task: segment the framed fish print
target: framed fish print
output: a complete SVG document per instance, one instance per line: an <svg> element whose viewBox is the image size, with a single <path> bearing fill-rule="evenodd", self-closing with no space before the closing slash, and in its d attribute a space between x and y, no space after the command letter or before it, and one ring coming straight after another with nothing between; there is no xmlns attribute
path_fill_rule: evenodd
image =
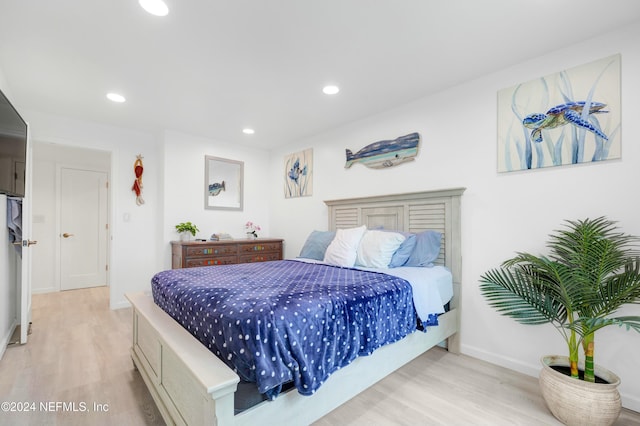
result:
<svg viewBox="0 0 640 426"><path fill-rule="evenodd" d="M290 198L308 196L312 195L313 187L313 150L310 148L303 151L285 156L284 167L284 177L285 187L284 185L285 198Z"/></svg>
<svg viewBox="0 0 640 426"><path fill-rule="evenodd" d="M205 205L205 209L226 210L243 210L243 174L244 162L226 159L210 156L205 156L205 186L204 191Z"/></svg>
<svg viewBox="0 0 640 426"><path fill-rule="evenodd" d="M498 173L618 159L621 155L621 56L618 54L498 91Z"/></svg>

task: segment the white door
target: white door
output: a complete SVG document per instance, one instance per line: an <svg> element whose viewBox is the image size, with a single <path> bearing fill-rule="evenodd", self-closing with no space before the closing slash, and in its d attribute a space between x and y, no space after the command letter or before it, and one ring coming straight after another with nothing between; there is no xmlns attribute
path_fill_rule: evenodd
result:
<svg viewBox="0 0 640 426"><path fill-rule="evenodd" d="M22 202L22 245L21 258L20 277L19 281L21 287L17 293L20 300L18 304L20 311L19 315L20 319L20 344L26 344L31 318L31 255L29 247L38 242L30 240L32 227L31 207L32 179L32 152L28 127L27 133L26 165L22 165L25 169L24 177L25 193Z"/></svg>
<svg viewBox="0 0 640 426"><path fill-rule="evenodd" d="M107 236L108 232L107 223L107 174L101 171L85 170L60 167L60 228L60 290L66 290L107 285Z"/></svg>

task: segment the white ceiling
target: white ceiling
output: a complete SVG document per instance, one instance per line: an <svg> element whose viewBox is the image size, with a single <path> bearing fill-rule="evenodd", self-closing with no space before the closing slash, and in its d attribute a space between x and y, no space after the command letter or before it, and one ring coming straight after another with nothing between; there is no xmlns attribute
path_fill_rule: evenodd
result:
<svg viewBox="0 0 640 426"><path fill-rule="evenodd" d="M640 21L640 1L636 0L253 0L166 0L171 12L164 18L148 15L135 0L0 0L0 64L16 106L155 133L169 129L250 146L273 148L391 108L460 83L632 23ZM128 102L114 105L104 97L109 90L124 94ZM340 94L330 97L320 91L327 82L341 86ZM255 128L255 135L242 134L243 127Z"/></svg>

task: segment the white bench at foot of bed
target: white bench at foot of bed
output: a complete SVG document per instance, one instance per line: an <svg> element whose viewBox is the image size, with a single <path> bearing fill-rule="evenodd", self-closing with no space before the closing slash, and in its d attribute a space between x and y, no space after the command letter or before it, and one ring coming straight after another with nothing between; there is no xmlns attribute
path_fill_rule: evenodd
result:
<svg viewBox="0 0 640 426"><path fill-rule="evenodd" d="M417 331L398 342L382 347L369 356L357 358L352 364L333 374L313 396L302 396L294 389L281 395L274 401L266 401L239 414L234 416L234 397L239 377L221 361L153 302L151 295L142 293L126 294L133 307L133 343L131 355L167 424L208 425L228 426L233 425L306 425L318 419L408 362L454 334L458 329L458 316L455 309L439 317L440 326L428 328L427 333Z"/></svg>

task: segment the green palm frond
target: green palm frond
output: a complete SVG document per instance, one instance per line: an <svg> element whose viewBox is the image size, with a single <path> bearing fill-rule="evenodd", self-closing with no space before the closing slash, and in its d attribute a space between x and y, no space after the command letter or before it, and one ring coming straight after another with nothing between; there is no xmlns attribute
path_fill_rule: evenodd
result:
<svg viewBox="0 0 640 426"><path fill-rule="evenodd" d="M548 271L537 269L532 264L523 264L511 268L505 267L489 271L481 277L480 290L487 299L490 305L503 314L511 317L522 324L539 324L553 322L560 324L565 322L567 314L565 304L561 302L561 296L558 291L553 291L548 282Z"/></svg>
<svg viewBox="0 0 640 426"><path fill-rule="evenodd" d="M631 257L636 256L635 246L638 241L636 237L626 235L616 231L615 223L601 217L593 220L568 221L568 228L557 231L550 236L550 240L547 245L551 250L551 258L560 262L571 268L575 275L575 279L580 281L585 286L593 290L609 275L615 273L625 266Z"/></svg>
<svg viewBox="0 0 640 426"><path fill-rule="evenodd" d="M613 314L622 306L628 304L636 304L640 303L640 271L636 266L632 269L626 270L622 272L606 278L600 285L594 294L590 293L591 299L585 302L585 304L579 308L580 314L587 317L603 317Z"/></svg>
<svg viewBox="0 0 640 426"><path fill-rule="evenodd" d="M628 331L632 329L640 333L640 316L623 316L625 317L605 318L579 318L571 325L567 328L577 328L588 329L590 333L594 333L600 329L610 325L616 325L620 327L624 327Z"/></svg>

